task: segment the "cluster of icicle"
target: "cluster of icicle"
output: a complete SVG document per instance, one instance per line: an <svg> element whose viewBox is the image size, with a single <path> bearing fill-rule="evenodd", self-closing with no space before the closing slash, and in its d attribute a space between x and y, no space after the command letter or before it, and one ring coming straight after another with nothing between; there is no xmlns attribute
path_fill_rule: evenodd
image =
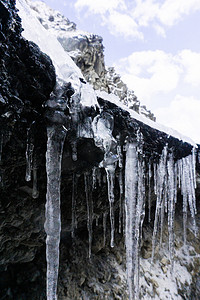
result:
<svg viewBox="0 0 200 300"><path fill-rule="evenodd" d="M126 155L125 178L125 200L126 222L125 238L126 244L127 280L130 300L135 299L139 299L139 280L140 264L139 259L140 255L140 246L142 231L142 227L145 211L145 201L144 197L145 193L145 187L148 187L148 216L149 222L151 217L151 183L153 178L154 184L154 193L156 196L156 207L154 221L154 225L152 241L152 263L154 258L155 248L158 243L158 237L161 246L163 233L164 217L167 215L169 240L169 250L171 265L171 270L173 274L174 256L174 229L175 207L177 200L177 188L180 187L183 200L183 223L184 233L183 235L184 243L186 243L186 234L187 212L189 207L193 223L193 230L195 235L197 234L196 221L195 222L196 206L195 191L196 185L195 162L195 150L194 148L192 154L175 162L173 158L173 152L169 150L167 144L163 150L158 164L149 162L147 167L145 165L142 153L141 143L133 142L128 144ZM148 173L144 171L148 169Z"/></svg>
<svg viewBox="0 0 200 300"><path fill-rule="evenodd" d="M99 168L95 168L90 172L84 174L87 211L87 224L89 240L89 259L91 255L93 223L95 217L97 225L98 219L93 212L92 190L101 185L102 175L100 168L104 168L106 173L110 211L110 246L114 248L115 230L115 200L119 201L119 232L125 233L127 276L127 282L130 300L139 299L140 255L140 247L142 235L142 227L145 215L145 203L148 202L148 219L151 220L151 197L152 191L157 196L152 243L152 262L154 258L156 244L162 243L162 233L165 215L168 219L169 247L171 266L173 271L174 251L174 223L175 207L177 200L177 188L180 188L183 199L183 239L186 244L186 230L188 207L192 216L194 235L197 231L195 219L196 209L195 191L196 185L195 162L195 148L192 154L175 162L173 158L173 153L166 144L157 164L150 159L148 163L143 150L143 142L142 135L138 133L136 139L127 141L122 149L117 136L116 140L112 135L113 125L113 119L108 113L103 113L94 119L92 126L96 145L103 148L105 153L103 162L100 163ZM60 214L60 191L62 154L66 133L66 128L60 124L47 127L47 150L46 155L47 189L46 215L45 230L47 234L46 244L47 270L47 300L57 300L57 284L59 264L59 249L61 225ZM28 140L26 154L27 163L26 180L31 180L31 173L33 168L34 186L33 191L37 192L36 177L33 166L33 146L28 135ZM72 237L74 237L77 226L76 209L77 177L74 173L73 178L72 201ZM87 121L82 128L78 125L77 113L73 113L73 118L79 129L79 134L88 137L88 126L91 132L91 120ZM106 240L107 212L104 212L102 218L103 225L104 245ZM119 199L115 199L114 191L116 176L119 183ZM72 159L77 160L76 147L75 142L72 149ZM124 152L125 166L123 164L123 157L122 152Z"/></svg>

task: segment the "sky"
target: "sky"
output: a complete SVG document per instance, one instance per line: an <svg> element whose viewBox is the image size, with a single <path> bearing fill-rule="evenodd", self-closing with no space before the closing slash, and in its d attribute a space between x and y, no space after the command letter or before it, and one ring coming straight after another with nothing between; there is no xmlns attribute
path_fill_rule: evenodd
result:
<svg viewBox="0 0 200 300"><path fill-rule="evenodd" d="M134 90L135 94L140 101L142 105L146 105L155 115L158 122L175 129L181 133L190 137L196 142L200 144L200 29L200 0L42 0L51 7L58 10L72 21L77 24L77 28L83 30L97 34L103 37L105 60L107 66L114 66L116 70L130 89Z"/></svg>

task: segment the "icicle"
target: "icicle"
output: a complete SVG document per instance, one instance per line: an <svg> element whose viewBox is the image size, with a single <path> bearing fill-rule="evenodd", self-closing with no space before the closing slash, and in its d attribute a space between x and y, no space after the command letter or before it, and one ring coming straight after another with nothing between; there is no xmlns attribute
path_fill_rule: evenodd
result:
<svg viewBox="0 0 200 300"><path fill-rule="evenodd" d="M101 171L98 167L97 172L97 179L99 187L101 187Z"/></svg>
<svg viewBox="0 0 200 300"><path fill-rule="evenodd" d="M122 231L122 226L123 210L123 202L122 204L123 200L123 176L121 168L120 170L118 179L119 181L120 194L119 201L119 233L123 232Z"/></svg>
<svg viewBox="0 0 200 300"><path fill-rule="evenodd" d="M136 213L136 217L135 230L134 228L135 234L135 243L136 243L134 256L135 264L135 298L139 300L139 280L140 262L140 258L139 254L140 250L140 246L142 237L142 228L145 215L145 181L144 166L144 162L142 158L138 157L138 183L137 198ZM142 157L142 148L138 148L141 155Z"/></svg>
<svg viewBox="0 0 200 300"><path fill-rule="evenodd" d="M76 189L77 187L76 176L73 172L72 183L72 218L71 231L71 235L73 239L74 237L74 231L77 226L76 211Z"/></svg>
<svg viewBox="0 0 200 300"><path fill-rule="evenodd" d="M75 139L72 143L71 141L72 155L72 157L73 161L77 161L77 142Z"/></svg>
<svg viewBox="0 0 200 300"><path fill-rule="evenodd" d="M111 237L110 246L113 247L114 247L114 234L115 228L114 211L114 188L115 170L115 165L113 164L114 165L109 165L105 168L107 175L108 194L109 203L110 207L110 215L111 233Z"/></svg>
<svg viewBox="0 0 200 300"><path fill-rule="evenodd" d="M154 174L154 194L157 195L157 168L156 163L153 164Z"/></svg>
<svg viewBox="0 0 200 300"><path fill-rule="evenodd" d="M193 223L193 228L195 236L197 234L197 230L195 217L196 211L196 203L194 178L193 179L194 172L192 169L192 165L191 160L192 160L191 156L186 156L188 157L182 158L182 171L181 186L181 190L183 197L183 213L185 216L186 212L186 206L187 208L186 202L188 202L192 219Z"/></svg>
<svg viewBox="0 0 200 300"><path fill-rule="evenodd" d="M195 190L197 188L196 181L196 151L195 147L193 147L192 152L192 170L193 174L194 186Z"/></svg>
<svg viewBox="0 0 200 300"><path fill-rule="evenodd" d="M148 222L152 221L151 220L151 175L152 177L151 168L151 163L149 160L149 164L148 177Z"/></svg>
<svg viewBox="0 0 200 300"><path fill-rule="evenodd" d="M105 248L106 242L106 231L107 217L107 213L105 213L107 212L103 213L103 244Z"/></svg>
<svg viewBox="0 0 200 300"><path fill-rule="evenodd" d="M155 164L154 165L154 191L156 192L157 198L156 205L156 209L154 223L154 227L152 241L152 261L153 261L157 239L157 235L159 224L159 220L161 217L161 212L164 199L163 194L164 196L165 187L167 180L166 164L167 154L167 146L165 146L162 152L162 154L158 165L156 169Z"/></svg>
<svg viewBox="0 0 200 300"><path fill-rule="evenodd" d="M26 156L26 173L25 180L27 181L31 181L31 176L32 164L33 154L34 146L30 141L30 129L31 128L27 129L27 139Z"/></svg>
<svg viewBox="0 0 200 300"><path fill-rule="evenodd" d="M117 147L117 152L119 159L118 164L120 169L121 168L123 167L123 159L121 150L121 146L119 144Z"/></svg>
<svg viewBox="0 0 200 300"><path fill-rule="evenodd" d="M125 201L126 223L125 235L126 253L126 260L127 276L127 280L129 295L129 299L131 300L135 299L135 279L134 281L135 273L135 269L136 263L134 259L136 247L135 243L136 213L136 204L137 190L138 176L137 171L138 165L137 163L138 159L137 154L136 143L132 143L128 145L126 155L125 178Z"/></svg>
<svg viewBox="0 0 200 300"><path fill-rule="evenodd" d="M118 162L119 168L122 168L123 166L123 158L121 149L120 140L120 136L119 135L116 137L117 141L118 145L117 143L117 148Z"/></svg>
<svg viewBox="0 0 200 300"><path fill-rule="evenodd" d="M61 164L63 148L66 133L61 126L55 126L47 127L47 138L48 136L47 144L46 161L47 183L46 206L46 213L45 230L47 235L46 242L46 249L47 271L47 300L57 300L57 285L59 262L59 253L60 233L61 229L60 206L60 192L61 170Z"/></svg>
<svg viewBox="0 0 200 300"><path fill-rule="evenodd" d="M168 223L169 243L169 249L170 257L171 269L171 273L173 273L174 259L174 251L175 253L174 246L174 221L175 205L176 201L175 196L175 189L177 188L177 184L175 174L173 157L171 153L169 159L167 163L168 177Z"/></svg>
<svg viewBox="0 0 200 300"><path fill-rule="evenodd" d="M84 174L85 188L86 197L87 209L87 224L89 240L89 259L91 256L92 238L92 233L93 215L93 206L92 195L90 183L90 178L89 174Z"/></svg>
<svg viewBox="0 0 200 300"><path fill-rule="evenodd" d="M182 169L182 160L178 160L177 162L178 174L178 187L181 188L181 183Z"/></svg>
<svg viewBox="0 0 200 300"><path fill-rule="evenodd" d="M93 189L96 189L97 175L97 169L95 166L92 171L92 185Z"/></svg>
<svg viewBox="0 0 200 300"><path fill-rule="evenodd" d="M39 196L39 192L37 186L37 168L33 168L33 187L32 194L32 198L37 199Z"/></svg>
<svg viewBox="0 0 200 300"><path fill-rule="evenodd" d="M3 133L0 133L0 163L2 159L2 155L3 141Z"/></svg>
<svg viewBox="0 0 200 300"><path fill-rule="evenodd" d="M165 203L163 200L161 203L161 213L159 214L161 214L160 229L160 247L162 243L163 232L164 220L165 205Z"/></svg>

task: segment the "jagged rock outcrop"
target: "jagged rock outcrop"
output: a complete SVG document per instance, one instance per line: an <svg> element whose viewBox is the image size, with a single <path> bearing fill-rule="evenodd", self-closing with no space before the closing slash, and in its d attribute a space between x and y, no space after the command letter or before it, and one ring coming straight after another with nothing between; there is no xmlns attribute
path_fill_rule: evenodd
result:
<svg viewBox="0 0 200 300"><path fill-rule="evenodd" d="M147 160L150 156L157 161L166 143L174 150L174 158L178 159L191 153L192 146L153 128L131 117L129 112L106 100L98 98L99 108L85 108L77 112L69 100L74 91L71 85L56 86L55 71L50 58L39 50L37 45L22 38L20 20L16 12L14 0L0 1L1 28L0 97L0 195L0 293L1 299L26 300L46 299L46 282L45 239L44 224L45 218L46 184L45 156L46 150L46 125L66 126L68 131L64 147L62 170L61 200L62 224L60 255L60 267L58 291L58 299L103 299L128 299L126 282L125 265L124 233L118 233L119 227L120 189L118 180L116 180L114 193L116 198L114 209L116 222L115 239L115 248L110 248L109 202L107 198L106 172L103 168L98 170L96 186L92 192L94 203L93 238L91 260L88 259L88 237L87 222L88 218L84 174L89 175L89 182L93 182L91 171L104 158L104 152L101 147L97 147L93 137L83 136L83 130L96 117L100 116L106 120L114 138L112 148L116 149L116 141L122 146L128 136L135 138L139 128L144 137L144 154ZM176 224L177 234L175 243L177 252L175 256L177 281L174 287L177 298L198 299L199 294L199 235L195 239L191 227L188 228L188 242L191 247L185 250L182 248L180 208L177 213ZM168 279L170 284L170 269L167 253L167 224L164 225L164 250L160 252L156 251L156 261L151 272L150 267L151 245L153 220L149 224L146 216L143 232L141 272L142 282L141 299L163 299L162 283ZM32 155L32 168L37 179L39 195L33 196L33 181L25 181L27 159L25 154ZM73 141L76 141L77 160L73 159ZM63 101L55 102L55 98L59 100L67 99L69 105L62 110ZM152 217L155 209L155 196L152 190ZM74 230L75 238L71 237L73 216L75 216ZM72 194L75 198L75 212L72 211ZM76 136L77 126L82 133L81 137ZM165 299L169 296L170 291L164 290ZM73 32L75 25L67 23ZM78 116L79 124L75 125ZM122 154L125 160L125 150ZM119 169L116 174L119 179ZM181 278L181 272L186 275Z"/></svg>
<svg viewBox="0 0 200 300"><path fill-rule="evenodd" d="M37 1L30 4L31 8L35 11L37 17L45 29L53 33L64 48L75 62L82 72L88 82L91 83L94 89L109 92L107 93L112 93L119 97L120 101L138 113L143 115L151 120L155 121L155 117L145 106L141 106L140 102L137 98L132 90L129 90L125 83L121 80L120 75L116 73L113 67L109 68L105 68L104 55L103 51L104 49L102 37L97 35L77 30L75 23L70 21L64 16L48 7L44 2Z"/></svg>

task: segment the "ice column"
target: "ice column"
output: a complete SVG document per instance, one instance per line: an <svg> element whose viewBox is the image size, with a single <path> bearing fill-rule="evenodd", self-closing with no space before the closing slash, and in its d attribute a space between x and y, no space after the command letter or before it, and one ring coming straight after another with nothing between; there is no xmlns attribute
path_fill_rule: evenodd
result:
<svg viewBox="0 0 200 300"><path fill-rule="evenodd" d="M122 169L120 169L118 178L120 191L119 202L119 232L120 234L123 230L122 229L122 223L123 213L124 207L123 203L124 205L123 200L123 178Z"/></svg>
<svg viewBox="0 0 200 300"><path fill-rule="evenodd" d="M196 211L197 213L196 206L196 195L195 197L196 179L195 169L194 158L194 154L188 156L183 158L179 161L178 162L178 172L179 182L181 187L181 191L183 198L183 219L184 243L186 243L186 231L187 217L188 205L190 206L189 207L192 219L193 225L194 234L196 235L197 234L197 230L195 217Z"/></svg>
<svg viewBox="0 0 200 300"><path fill-rule="evenodd" d="M47 235L46 242L46 248L47 270L47 300L57 300L57 284L59 264L59 252L60 234L61 228L60 205L60 193L61 171L61 166L63 147L65 139L66 133L62 126L58 125L54 125L47 128L47 138L48 136L47 144L46 161L47 183L46 206L46 213L45 230Z"/></svg>
<svg viewBox="0 0 200 300"><path fill-rule="evenodd" d="M127 281L129 293L129 299L139 299L139 256L142 225L144 217L144 196L145 192L144 167L142 158L140 162L137 146L137 143L130 143L127 148L126 156L125 177L125 203L126 223L125 232L126 254L127 277Z"/></svg>

